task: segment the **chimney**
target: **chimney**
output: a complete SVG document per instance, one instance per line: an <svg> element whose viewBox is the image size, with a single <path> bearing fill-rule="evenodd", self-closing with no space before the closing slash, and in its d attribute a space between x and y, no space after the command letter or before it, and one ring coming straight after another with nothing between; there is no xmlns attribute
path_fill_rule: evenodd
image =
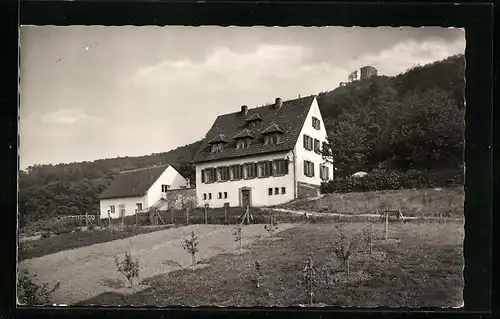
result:
<svg viewBox="0 0 500 319"><path fill-rule="evenodd" d="M241 106L241 113L242 115L246 115L248 112L248 107L246 105L242 105L244 106Z"/></svg>
<svg viewBox="0 0 500 319"><path fill-rule="evenodd" d="M275 99L275 108L279 108L277 109L281 108L282 104L282 98L279 97Z"/></svg>

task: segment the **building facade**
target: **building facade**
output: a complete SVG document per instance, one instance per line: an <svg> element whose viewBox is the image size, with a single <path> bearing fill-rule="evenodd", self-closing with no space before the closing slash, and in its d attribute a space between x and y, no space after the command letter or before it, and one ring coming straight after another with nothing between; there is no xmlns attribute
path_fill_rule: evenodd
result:
<svg viewBox="0 0 500 319"><path fill-rule="evenodd" d="M172 190L186 188L188 187L188 182L172 165L168 165L121 172L115 177L111 183L99 196L100 202L100 218L118 218L133 215L137 212L146 211L153 207L162 205L167 195L167 191Z"/></svg>
<svg viewBox="0 0 500 319"><path fill-rule="evenodd" d="M195 157L194 162L196 166L196 197L199 206L222 207L226 203L233 207L238 206L267 206L285 203L300 197L302 187L318 189L322 181L331 179L333 175L331 164L324 163L321 153L321 149L327 135L315 95L284 102L278 97L274 104L248 110L246 106L241 107L241 111L219 116L213 124Z"/></svg>

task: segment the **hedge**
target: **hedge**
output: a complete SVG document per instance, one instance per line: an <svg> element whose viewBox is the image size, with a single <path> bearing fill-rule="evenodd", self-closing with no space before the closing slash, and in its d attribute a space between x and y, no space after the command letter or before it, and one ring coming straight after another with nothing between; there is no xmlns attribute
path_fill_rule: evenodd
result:
<svg viewBox="0 0 500 319"><path fill-rule="evenodd" d="M413 189L445 187L452 187L464 184L464 180L463 171L459 170L442 170L438 171L409 171L403 172L399 171L373 172L363 177L354 177L340 178L327 182L322 183L321 188L321 193L338 193L361 192L384 190Z"/></svg>

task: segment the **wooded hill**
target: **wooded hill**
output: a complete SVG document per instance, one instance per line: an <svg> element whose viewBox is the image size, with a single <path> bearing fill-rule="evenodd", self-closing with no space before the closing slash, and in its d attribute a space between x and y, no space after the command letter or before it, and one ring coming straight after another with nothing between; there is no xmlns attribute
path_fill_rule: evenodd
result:
<svg viewBox="0 0 500 319"><path fill-rule="evenodd" d="M379 76L349 84L318 95L318 101L330 138L331 151L329 156L343 171L368 170L384 167L399 170L417 169L424 170L460 167L463 161L465 62L463 54L427 65L414 67L395 77ZM167 163L172 164L195 185L194 168L190 163L201 142L199 141L167 152L135 157L122 157L75 163L52 165L35 165L20 173L19 184L19 209L21 225L32 220L63 214L98 214L98 195L110 182L117 172Z"/></svg>

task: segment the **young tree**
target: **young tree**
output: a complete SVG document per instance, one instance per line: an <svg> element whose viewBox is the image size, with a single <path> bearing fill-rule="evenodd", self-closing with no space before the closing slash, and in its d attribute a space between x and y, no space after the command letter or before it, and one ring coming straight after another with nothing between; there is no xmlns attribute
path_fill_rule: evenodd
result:
<svg viewBox="0 0 500 319"><path fill-rule="evenodd" d="M191 255L192 259L192 266L196 265L196 260L195 256L198 251L199 251L198 244L198 238L194 233L194 231L192 231L191 236L188 238L184 238L183 248Z"/></svg>
<svg viewBox="0 0 500 319"><path fill-rule="evenodd" d="M316 270L313 261L313 255L311 252L308 257L308 260L304 269L303 270L306 288L306 291L308 295L309 299L309 305L312 306L313 302L313 291L316 274Z"/></svg>
<svg viewBox="0 0 500 319"><path fill-rule="evenodd" d="M349 262L356 245L357 240L356 236L347 236L345 229L345 223L341 223L335 226L339 236L334 245L334 252L336 256L339 260L343 262L344 266L347 276L349 276L350 272L350 266Z"/></svg>
<svg viewBox="0 0 500 319"><path fill-rule="evenodd" d="M278 228L278 224L276 220L275 215L270 215L269 219L269 223L264 226L264 227L267 231L269 234L272 239L273 237L275 232Z"/></svg>
<svg viewBox="0 0 500 319"><path fill-rule="evenodd" d="M125 256L123 260L121 262L118 257L119 256L115 256L115 263L117 267L117 270L125 276L129 282L131 288L133 285L133 279L139 277L139 260L133 261L130 253L129 252L125 252Z"/></svg>
<svg viewBox="0 0 500 319"><path fill-rule="evenodd" d="M233 234L235 237L235 241L238 245L240 253L241 253L242 249L242 226L239 224L238 224Z"/></svg>

